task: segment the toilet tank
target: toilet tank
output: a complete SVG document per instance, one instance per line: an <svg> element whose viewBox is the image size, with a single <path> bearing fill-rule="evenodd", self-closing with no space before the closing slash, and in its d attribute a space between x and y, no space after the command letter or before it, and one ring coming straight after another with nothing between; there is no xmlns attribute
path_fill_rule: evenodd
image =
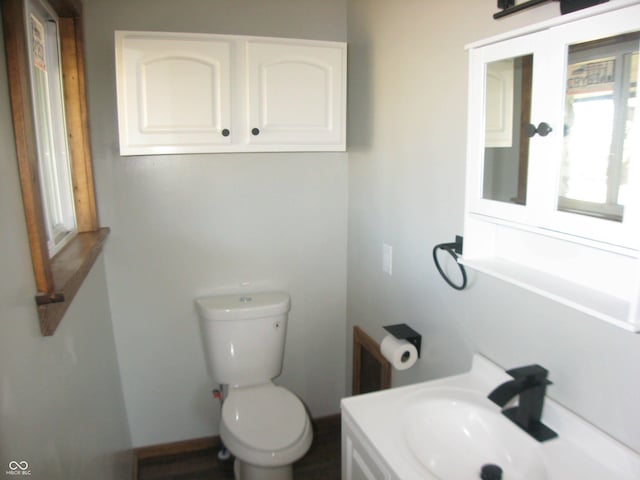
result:
<svg viewBox="0 0 640 480"><path fill-rule="evenodd" d="M199 316L207 370L214 383L240 386L264 383L281 374L282 368L288 312L290 308L290 296L283 292L269 292L205 297L196 299L196 306Z"/></svg>

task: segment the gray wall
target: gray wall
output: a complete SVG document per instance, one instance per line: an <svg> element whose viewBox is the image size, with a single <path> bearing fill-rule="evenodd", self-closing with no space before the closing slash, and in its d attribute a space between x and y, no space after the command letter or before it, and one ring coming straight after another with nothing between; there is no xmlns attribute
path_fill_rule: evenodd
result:
<svg viewBox="0 0 640 480"><path fill-rule="evenodd" d="M284 289L292 295L283 374L276 380L303 398L314 417L338 412L345 382L347 156L343 153L305 153L186 155L143 157L119 157L117 132L113 35L115 30L149 30L260 35L345 41L346 37L346 4L344 0L319 1L315 0L197 0L111 1L85 0L90 114L98 195L103 223L113 229L105 254L113 322L125 398L134 446L147 445L212 435L218 432L218 405L210 395L212 384L207 376L193 301L197 296L230 291Z"/></svg>
<svg viewBox="0 0 640 480"><path fill-rule="evenodd" d="M467 0L455 2L348 0L349 54L349 83L348 343L353 325L360 325L378 340L385 334L380 326L404 320L424 335L424 353L416 366L405 372L394 372L393 384L402 385L468 370L472 353L479 351L506 368L536 362L548 367L554 384L548 391L554 398L640 452L640 416L636 413L640 400L640 337L479 273L465 292L453 291L438 275L431 259L431 250L436 243L453 241L455 234L463 234L467 75L465 44L485 37L558 15L558 4L553 2L496 22L490 17L496 9L495 0ZM393 277L381 273L382 242L394 247Z"/></svg>
<svg viewBox="0 0 640 480"><path fill-rule="evenodd" d="M130 478L132 468L129 433L120 380L109 308L103 259L100 255L53 337L41 337L34 298L36 291L29 249L16 160L5 63L4 44L0 39L0 143L2 154L0 165L0 305L0 473L6 472L10 461L28 461L32 479L53 480L102 480Z"/></svg>

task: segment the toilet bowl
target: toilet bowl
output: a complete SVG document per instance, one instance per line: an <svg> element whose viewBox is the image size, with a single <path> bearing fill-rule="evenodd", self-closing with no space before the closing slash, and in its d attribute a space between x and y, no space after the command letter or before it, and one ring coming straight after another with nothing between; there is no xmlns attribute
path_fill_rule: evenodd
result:
<svg viewBox="0 0 640 480"><path fill-rule="evenodd" d="M220 426L220 436L225 446L236 458L234 466L236 480L293 480L292 464L303 456L310 447L313 435L309 417L301 400L290 391L272 383L272 379L280 375L282 368L290 298L284 291L248 294L216 296L197 299L196 304L199 316L207 369L215 384L227 385L227 394L222 407Z"/></svg>
<svg viewBox="0 0 640 480"><path fill-rule="evenodd" d="M272 383L256 386L231 388L223 406L220 430L221 439L230 452L236 457L235 470L236 478L244 480L293 480L292 464L306 453L312 442L312 430L308 415L301 401L291 392Z"/></svg>

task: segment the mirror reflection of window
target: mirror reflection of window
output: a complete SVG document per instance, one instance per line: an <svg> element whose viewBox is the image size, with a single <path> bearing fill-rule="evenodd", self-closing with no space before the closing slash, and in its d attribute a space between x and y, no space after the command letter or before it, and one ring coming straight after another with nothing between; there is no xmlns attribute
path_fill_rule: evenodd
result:
<svg viewBox="0 0 640 480"><path fill-rule="evenodd" d="M529 137L523 133L523 126L530 124L532 73L533 55L491 62L486 65L485 91L485 142L483 172L483 198L498 201L525 205L526 201L529 148Z"/></svg>
<svg viewBox="0 0 640 480"><path fill-rule="evenodd" d="M632 129L636 120L638 66L638 49L640 42L640 32L586 43L573 45L569 49L565 106L564 146L559 184L558 210L597 217L615 221L622 221L627 197L627 187L631 158Z"/></svg>

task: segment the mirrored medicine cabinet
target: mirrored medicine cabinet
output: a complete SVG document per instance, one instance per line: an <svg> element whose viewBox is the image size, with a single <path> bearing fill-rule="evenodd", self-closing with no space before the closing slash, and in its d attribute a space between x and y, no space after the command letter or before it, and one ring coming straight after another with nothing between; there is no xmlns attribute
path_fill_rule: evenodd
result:
<svg viewBox="0 0 640 480"><path fill-rule="evenodd" d="M562 128L563 146L560 159L557 206L559 210L621 222L629 194L628 188L632 146L632 134L636 120L636 94L638 71L638 50L640 31L587 42L569 45L567 56L564 111ZM545 121L536 127L531 123L532 79L533 54L486 63L485 76L485 137L482 197L488 199L526 205L529 141L534 135L547 136L553 129Z"/></svg>
<svg viewBox="0 0 640 480"><path fill-rule="evenodd" d="M470 71L464 263L635 332L640 330L638 307L640 276L638 253L640 245L640 120L638 92L640 32L640 2L622 1L586 10L469 46Z"/></svg>

